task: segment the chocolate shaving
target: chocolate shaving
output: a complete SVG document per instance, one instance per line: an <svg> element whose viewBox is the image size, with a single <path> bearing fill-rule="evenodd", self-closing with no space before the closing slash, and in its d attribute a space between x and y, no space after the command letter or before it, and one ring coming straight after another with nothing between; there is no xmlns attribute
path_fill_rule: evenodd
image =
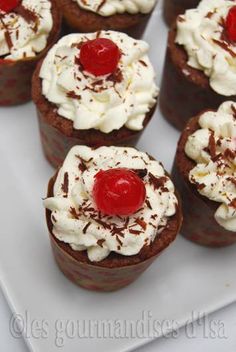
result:
<svg viewBox="0 0 236 352"><path fill-rule="evenodd" d="M87 223L85 227L84 227L82 231L84 233L82 234L86 234L87 230L91 224L91 222L90 222L88 223Z"/></svg>
<svg viewBox="0 0 236 352"><path fill-rule="evenodd" d="M69 91L68 93L67 91L67 95L66 93L67 97L74 99L80 100L81 99L81 95L77 95L74 91Z"/></svg>
<svg viewBox="0 0 236 352"><path fill-rule="evenodd" d="M105 229L109 229L112 227L110 225L103 221L99 219L95 219L95 221L99 224Z"/></svg>
<svg viewBox="0 0 236 352"><path fill-rule="evenodd" d="M234 118L236 119L236 109L234 105L235 104L231 104L231 109L233 113Z"/></svg>
<svg viewBox="0 0 236 352"><path fill-rule="evenodd" d="M87 170L87 167L84 160L78 155L75 156L80 160L80 164L78 166L79 169L82 173Z"/></svg>
<svg viewBox="0 0 236 352"><path fill-rule="evenodd" d="M230 206L236 209L236 198L235 198L229 203L229 207Z"/></svg>
<svg viewBox="0 0 236 352"><path fill-rule="evenodd" d="M146 230L147 224L147 223L139 218L135 219L136 223L140 226L141 226L143 230Z"/></svg>
<svg viewBox="0 0 236 352"><path fill-rule="evenodd" d="M94 87L99 86L97 85L102 85L103 84L103 80L101 79L102 80L98 80L92 83L91 85Z"/></svg>
<svg viewBox="0 0 236 352"><path fill-rule="evenodd" d="M208 144L210 154L211 156L211 158L215 158L217 154L216 153L216 145L214 136L214 132L212 130L209 137L209 146Z"/></svg>
<svg viewBox="0 0 236 352"><path fill-rule="evenodd" d="M68 195L68 191L69 181L68 172L65 172L64 177L63 183L62 183L61 187L62 191L66 194L66 196Z"/></svg>
<svg viewBox="0 0 236 352"><path fill-rule="evenodd" d="M136 235L140 235L141 233L142 232L138 230L134 230L131 229L128 231L132 234Z"/></svg>
<svg viewBox="0 0 236 352"><path fill-rule="evenodd" d="M52 219L55 224L57 221L54 215L52 215Z"/></svg>
<svg viewBox="0 0 236 352"><path fill-rule="evenodd" d="M228 177L227 180L231 182L236 186L236 178L234 177Z"/></svg>
<svg viewBox="0 0 236 352"><path fill-rule="evenodd" d="M198 190L201 190L205 188L207 186L205 184L201 183L201 184L195 181L194 183L195 183Z"/></svg>
<svg viewBox="0 0 236 352"><path fill-rule="evenodd" d="M9 31L7 31L4 33L5 39L9 49L10 49L10 51L13 46L13 44Z"/></svg>
<svg viewBox="0 0 236 352"><path fill-rule="evenodd" d="M236 57L236 53L232 50L230 49L229 45L230 44L225 42L225 41L222 42L216 39L213 39L213 42L225 50L234 58Z"/></svg>
<svg viewBox="0 0 236 352"><path fill-rule="evenodd" d="M116 236L116 239L118 243L122 246L124 244L122 242L118 236Z"/></svg>
<svg viewBox="0 0 236 352"><path fill-rule="evenodd" d="M118 228L115 226L114 226L111 231L111 234L112 236L117 235L123 237L124 237L124 234L121 232L123 231L127 228L121 227L123 228Z"/></svg>
<svg viewBox="0 0 236 352"><path fill-rule="evenodd" d="M165 182L166 184L167 179L166 175L159 178L155 177L152 173L149 172L149 178L150 184L152 184L153 185L155 190L162 188L163 191L167 191L166 190L164 187Z"/></svg>
<svg viewBox="0 0 236 352"><path fill-rule="evenodd" d="M102 0L101 4L97 7L97 12L99 12L102 7L103 7L106 2L106 0Z"/></svg>
<svg viewBox="0 0 236 352"><path fill-rule="evenodd" d="M145 67L149 66L142 60L139 60L140 63Z"/></svg>
<svg viewBox="0 0 236 352"><path fill-rule="evenodd" d="M214 13L215 12L211 11L210 12L209 11L205 17L210 19L213 15Z"/></svg>
<svg viewBox="0 0 236 352"><path fill-rule="evenodd" d="M74 207L71 207L70 209L70 213L73 218L78 220L80 218L79 215Z"/></svg>
<svg viewBox="0 0 236 352"><path fill-rule="evenodd" d="M83 209L85 213L86 212L95 212L95 209L93 208L89 205L87 206Z"/></svg>
<svg viewBox="0 0 236 352"><path fill-rule="evenodd" d="M97 38L99 38L101 33L101 30L99 30L98 32L97 30L96 37Z"/></svg>
<svg viewBox="0 0 236 352"><path fill-rule="evenodd" d="M97 244L101 247L103 248L103 244L105 241L105 239L99 239L101 240L97 240Z"/></svg>
<svg viewBox="0 0 236 352"><path fill-rule="evenodd" d="M236 109L234 105L232 103L231 105L231 109L233 113L233 116L236 120Z"/></svg>
<svg viewBox="0 0 236 352"><path fill-rule="evenodd" d="M177 21L181 22L185 22L185 18L180 15L177 17Z"/></svg>
<svg viewBox="0 0 236 352"><path fill-rule="evenodd" d="M150 210L152 210L152 207L150 202L147 198L145 202L147 206Z"/></svg>
<svg viewBox="0 0 236 352"><path fill-rule="evenodd" d="M221 153L217 155L213 158L212 159L213 162L219 162L222 158L223 157ZM207 151L208 153L208 150Z"/></svg>
<svg viewBox="0 0 236 352"><path fill-rule="evenodd" d="M147 169L133 169L133 170L142 180L147 174Z"/></svg>
<svg viewBox="0 0 236 352"><path fill-rule="evenodd" d="M236 155L236 151L233 151L227 148L224 153L224 157L228 159L228 158L233 159L234 159Z"/></svg>
<svg viewBox="0 0 236 352"><path fill-rule="evenodd" d="M107 79L108 81L112 81L114 84L119 83L121 83L123 79L123 76L121 70L118 68L115 72L108 76Z"/></svg>
<svg viewBox="0 0 236 352"><path fill-rule="evenodd" d="M7 26L4 22L2 17L4 16L0 15L0 20L4 29L5 30L4 35L7 45L10 51L13 46L13 44L10 33Z"/></svg>

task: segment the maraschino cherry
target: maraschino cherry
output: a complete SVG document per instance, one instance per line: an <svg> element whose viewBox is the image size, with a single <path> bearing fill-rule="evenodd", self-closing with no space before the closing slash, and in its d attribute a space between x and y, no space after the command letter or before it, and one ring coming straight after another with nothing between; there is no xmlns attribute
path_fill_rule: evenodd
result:
<svg viewBox="0 0 236 352"><path fill-rule="evenodd" d="M225 24L227 35L230 41L236 41L236 6L233 6L229 11L227 16Z"/></svg>
<svg viewBox="0 0 236 352"><path fill-rule="evenodd" d="M20 4L21 0L0 0L0 10L3 11L7 13L13 10Z"/></svg>
<svg viewBox="0 0 236 352"><path fill-rule="evenodd" d="M103 38L96 38L98 39L88 41L83 44L80 49L80 61L84 69L95 76L99 76L108 74L112 74L116 69L118 65L121 55L120 51L118 47L114 42L109 39Z"/></svg>
<svg viewBox="0 0 236 352"><path fill-rule="evenodd" d="M98 210L107 215L127 216L132 214L141 208L145 200L146 196L146 189L144 184L142 180L137 176L135 172L124 168L116 168L98 172L95 177L95 181L93 189L93 194L96 205Z"/></svg>

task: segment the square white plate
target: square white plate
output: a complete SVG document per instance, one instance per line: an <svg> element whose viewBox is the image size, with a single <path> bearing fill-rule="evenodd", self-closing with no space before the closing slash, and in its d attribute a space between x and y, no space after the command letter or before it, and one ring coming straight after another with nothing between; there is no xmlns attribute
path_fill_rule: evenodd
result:
<svg viewBox="0 0 236 352"><path fill-rule="evenodd" d="M41 198L45 196L47 182L53 171L43 156L41 149L36 118L33 104L28 104L20 107L0 109L1 131L0 145L1 165L0 187L1 203L1 214L0 279L3 290L13 311L21 317L25 338L32 351L42 352L67 351L71 352L84 351L128 351L145 343L172 328L176 328L196 318L198 314L209 313L236 300L236 280L235 269L236 265L235 246L223 249L209 249L200 247L189 242L180 237L151 267L140 279L130 286L115 293L94 293L79 288L69 282L59 271L53 261L46 228ZM159 110L140 141L139 148L148 152L161 161L170 170L174 155L178 134L162 117ZM155 11L145 36L151 45L151 55L160 81L165 50L167 30L162 21L159 10ZM111 333L100 326L103 332L96 328L96 321L104 322L105 329L110 326ZM88 328L91 327L90 338L83 337L83 333L89 333ZM137 328L137 332L131 333L130 326Z"/></svg>

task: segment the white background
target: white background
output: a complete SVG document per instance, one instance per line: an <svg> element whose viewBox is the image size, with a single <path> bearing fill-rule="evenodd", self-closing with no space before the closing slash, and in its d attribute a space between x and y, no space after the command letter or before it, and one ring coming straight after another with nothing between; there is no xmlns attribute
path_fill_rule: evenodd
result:
<svg viewBox="0 0 236 352"><path fill-rule="evenodd" d="M186 328L181 329L178 339L172 338L161 338L135 351L138 352L152 352L156 351L167 352L185 351L198 352L200 351L205 352L236 352L236 303L235 303L207 317L206 330L204 330L202 324L198 325L196 322L194 325L194 333L191 332L191 336L195 338L186 338ZM1 333L0 344L0 352L29 352L22 338L13 338L10 332L10 325L11 313L9 308L1 291L0 292L0 329ZM225 338L219 337L218 338L210 337L211 333L209 327L212 321L214 323L218 326L224 326L224 334ZM70 352L59 348L57 351ZM96 352L91 350L83 352Z"/></svg>

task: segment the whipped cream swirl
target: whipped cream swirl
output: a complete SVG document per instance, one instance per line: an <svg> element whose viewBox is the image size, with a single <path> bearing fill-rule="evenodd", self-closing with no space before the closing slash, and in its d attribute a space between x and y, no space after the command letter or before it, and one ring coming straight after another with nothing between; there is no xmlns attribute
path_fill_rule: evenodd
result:
<svg viewBox="0 0 236 352"><path fill-rule="evenodd" d="M102 147L95 149L83 146L76 146L71 149L58 174L54 187L54 196L44 201L44 206L52 211L51 218L53 225L53 234L60 240L70 245L74 250L79 251L87 250L88 258L92 261L98 262L107 257L111 251L126 256L137 255L145 245L150 245L166 226L169 218L175 214L178 202L174 192L174 185L166 175L162 165L158 162L151 159L148 155L133 148L111 147ZM128 217L106 216L97 211L92 194L95 175L101 170L107 170L113 168L129 168L137 172L142 178L146 188L146 200L142 208L134 214Z"/></svg>
<svg viewBox="0 0 236 352"><path fill-rule="evenodd" d="M209 79L210 85L213 90L219 94L226 96L231 96L236 94L236 43L229 41L225 32L224 24L230 9L236 5L236 0L202 0L196 9L187 10L184 15L179 16L177 23L177 30L176 43L184 46L188 56L188 65L204 72Z"/></svg>
<svg viewBox="0 0 236 352"><path fill-rule="evenodd" d="M216 112L210 111L203 114L198 121L201 128L194 133L189 137L185 147L185 151L188 157L195 161L197 165L190 171L189 176L190 182L196 185L199 193L204 196L213 201L221 203L215 214L215 219L221 226L230 231L236 231L236 103L228 101L222 104Z"/></svg>
<svg viewBox="0 0 236 352"><path fill-rule="evenodd" d="M0 56L14 61L24 58L34 57L39 53L46 48L48 36L53 26L53 21L51 11L51 1L47 0L22 0L19 6L13 11L9 13L0 12Z"/></svg>
<svg viewBox="0 0 236 352"><path fill-rule="evenodd" d="M74 129L82 130L94 128L106 133L119 129L124 126L132 130L139 130L143 129L143 122L148 112L156 103L158 92L155 82L155 76L153 68L147 55L149 49L149 45L143 41L136 40L123 33L108 31L103 31L98 33L82 34L71 34L62 38L49 52L45 59L41 68L40 75L42 79L42 93L50 102L55 104L58 108L57 113L61 116L72 121ZM97 77L83 70L79 62L80 48L81 43L99 37L111 39L119 48L122 54L118 67L115 73Z"/></svg>
<svg viewBox="0 0 236 352"><path fill-rule="evenodd" d="M97 13L103 16L110 16L116 14L122 14L126 12L132 14L142 13L145 14L150 13L156 4L157 0L101 0L73 0L83 9Z"/></svg>

